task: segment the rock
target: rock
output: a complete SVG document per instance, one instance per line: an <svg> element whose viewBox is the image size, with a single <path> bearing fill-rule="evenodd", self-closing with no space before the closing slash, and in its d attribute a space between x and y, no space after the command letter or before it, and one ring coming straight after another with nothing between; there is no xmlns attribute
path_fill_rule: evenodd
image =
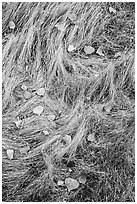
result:
<svg viewBox="0 0 137 204"><path fill-rule="evenodd" d="M45 89L43 88L41 88L37 90L37 95L42 96L45 94Z"/></svg>
<svg viewBox="0 0 137 204"><path fill-rule="evenodd" d="M33 113L40 116L42 113L44 109L43 106L39 105L40 106L36 106L33 110Z"/></svg>
<svg viewBox="0 0 137 204"><path fill-rule="evenodd" d="M79 177L79 182L83 184L87 183L86 182L86 174L85 176L84 174Z"/></svg>
<svg viewBox="0 0 137 204"><path fill-rule="evenodd" d="M12 21L10 21L9 24L10 29L15 29L15 23Z"/></svg>
<svg viewBox="0 0 137 204"><path fill-rule="evenodd" d="M65 184L69 192L70 191L74 189L77 189L79 186L79 182L76 180L72 178L69 177L65 179Z"/></svg>
<svg viewBox="0 0 137 204"><path fill-rule="evenodd" d="M14 159L13 158L14 151L12 149L8 149L7 151L7 155L10 160Z"/></svg>
<svg viewBox="0 0 137 204"><path fill-rule="evenodd" d="M95 141L95 134L93 133L87 136L89 137L88 138L87 137L88 141L93 142Z"/></svg>
<svg viewBox="0 0 137 204"><path fill-rule="evenodd" d="M64 181L60 180L59 180L57 184L59 185L57 186L63 186L64 185Z"/></svg>
<svg viewBox="0 0 137 204"><path fill-rule="evenodd" d="M76 49L74 47L73 45L69 45L68 48L68 52L71 52Z"/></svg>
<svg viewBox="0 0 137 204"><path fill-rule="evenodd" d="M24 98L27 99L31 98L31 93L29 91L25 91L24 94Z"/></svg>
<svg viewBox="0 0 137 204"><path fill-rule="evenodd" d="M84 52L87 54L91 54L96 50L91 46L85 46L84 48Z"/></svg>

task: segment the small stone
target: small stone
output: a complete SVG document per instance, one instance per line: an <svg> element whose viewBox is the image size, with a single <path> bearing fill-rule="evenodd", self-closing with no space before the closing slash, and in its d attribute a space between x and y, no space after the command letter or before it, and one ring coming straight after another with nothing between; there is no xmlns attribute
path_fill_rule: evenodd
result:
<svg viewBox="0 0 137 204"><path fill-rule="evenodd" d="M109 8L109 12L112 13L116 14L116 10L114 8L110 7Z"/></svg>
<svg viewBox="0 0 137 204"><path fill-rule="evenodd" d="M65 179L65 184L69 192L70 191L74 189L77 189L79 186L79 182L76 180L72 178L69 177Z"/></svg>
<svg viewBox="0 0 137 204"><path fill-rule="evenodd" d="M27 99L31 98L31 93L29 91L25 91L24 94L24 98Z"/></svg>
<svg viewBox="0 0 137 204"><path fill-rule="evenodd" d="M41 88L37 90L37 95L42 96L45 94L45 89L43 88Z"/></svg>
<svg viewBox="0 0 137 204"><path fill-rule="evenodd" d="M12 149L8 149L7 151L7 155L10 160L14 159L13 158L14 151Z"/></svg>
<svg viewBox="0 0 137 204"><path fill-rule="evenodd" d="M43 130L43 132L45 135L49 135L49 132L45 130Z"/></svg>
<svg viewBox="0 0 137 204"><path fill-rule="evenodd" d="M93 142L95 141L95 134L93 133L89 135L88 136L88 141Z"/></svg>
<svg viewBox="0 0 137 204"><path fill-rule="evenodd" d="M83 184L87 183L86 182L86 175L81 175L79 178L79 182Z"/></svg>
<svg viewBox="0 0 137 204"><path fill-rule="evenodd" d="M29 88L24 84L22 84L21 88L25 91Z"/></svg>
<svg viewBox="0 0 137 204"><path fill-rule="evenodd" d="M96 50L91 46L86 46L84 47L84 51L86 54L90 54L94 52Z"/></svg>
<svg viewBox="0 0 137 204"><path fill-rule="evenodd" d="M73 45L69 45L68 48L68 52L71 52L76 49L74 47Z"/></svg>
<svg viewBox="0 0 137 204"><path fill-rule="evenodd" d="M39 105L41 106L37 106L33 109L33 113L40 116L42 113L44 109L43 106Z"/></svg>
<svg viewBox="0 0 137 204"><path fill-rule="evenodd" d="M59 180L57 184L59 185L57 186L63 186L64 185L64 181L60 180Z"/></svg>
<svg viewBox="0 0 137 204"><path fill-rule="evenodd" d="M48 120L53 121L55 119L55 115L53 114L51 114L47 116Z"/></svg>
<svg viewBox="0 0 137 204"><path fill-rule="evenodd" d="M15 23L12 21L10 21L9 25L10 29L15 29Z"/></svg>

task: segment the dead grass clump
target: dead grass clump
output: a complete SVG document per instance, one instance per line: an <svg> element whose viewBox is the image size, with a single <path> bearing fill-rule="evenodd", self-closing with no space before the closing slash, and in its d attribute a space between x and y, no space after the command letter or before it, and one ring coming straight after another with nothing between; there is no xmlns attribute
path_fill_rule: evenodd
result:
<svg viewBox="0 0 137 204"><path fill-rule="evenodd" d="M12 202L56 202L66 201L83 202L133 202L135 198L134 180L135 168L134 140L135 132L135 80L134 76L135 40L135 3L113 3L73 2L61 3L57 2L35 3L6 3L2 3L2 46L3 58L2 77L3 127L3 162L2 182L3 188L3 201ZM65 183L66 177L78 185L69 191ZM79 177L85 175L85 183L80 182ZM86 53L85 45L89 47L90 53ZM70 44L74 49L69 49ZM41 95L40 89L44 90ZM13 154L8 156L7 152ZM61 185L57 185L60 180Z"/></svg>

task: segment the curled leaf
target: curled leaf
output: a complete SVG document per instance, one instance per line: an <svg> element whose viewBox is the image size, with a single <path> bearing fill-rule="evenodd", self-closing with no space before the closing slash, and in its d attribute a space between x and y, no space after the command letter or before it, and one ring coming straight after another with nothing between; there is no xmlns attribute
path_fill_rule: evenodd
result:
<svg viewBox="0 0 137 204"><path fill-rule="evenodd" d="M79 182L83 184L87 183L86 182L86 174L85 176L84 174L79 177Z"/></svg>

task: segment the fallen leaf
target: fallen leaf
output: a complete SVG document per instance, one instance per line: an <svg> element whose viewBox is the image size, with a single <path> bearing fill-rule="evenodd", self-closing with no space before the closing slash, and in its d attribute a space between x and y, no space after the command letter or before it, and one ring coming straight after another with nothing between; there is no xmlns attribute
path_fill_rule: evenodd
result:
<svg viewBox="0 0 137 204"><path fill-rule="evenodd" d="M71 142L71 136L70 135L66 135L64 138L64 141L68 144L72 143Z"/></svg>
<svg viewBox="0 0 137 204"><path fill-rule="evenodd" d="M45 89L43 88L41 88L37 90L37 95L42 96L45 94Z"/></svg>
<svg viewBox="0 0 137 204"><path fill-rule="evenodd" d="M24 98L27 99L31 98L31 93L29 91L25 91L24 94Z"/></svg>
<svg viewBox="0 0 137 204"><path fill-rule="evenodd" d="M28 146L21 148L20 151L21 154L27 154L27 153L30 149L30 147Z"/></svg>
<svg viewBox="0 0 137 204"><path fill-rule="evenodd" d="M55 115L53 114L51 114L47 116L48 120L53 121L55 119Z"/></svg>
<svg viewBox="0 0 137 204"><path fill-rule="evenodd" d="M69 177L70 178L66 178L65 180L65 184L68 190L69 191L70 191L79 187L79 182L78 181L74 179Z"/></svg>
<svg viewBox="0 0 137 204"><path fill-rule="evenodd" d="M86 54L90 54L94 52L96 50L91 46L86 46L84 47L84 51Z"/></svg>
<svg viewBox="0 0 137 204"><path fill-rule="evenodd" d="M29 88L24 84L22 84L21 88L25 91Z"/></svg>
<svg viewBox="0 0 137 204"><path fill-rule="evenodd" d="M110 7L109 8L109 12L112 13L116 14L116 10L114 8Z"/></svg>
<svg viewBox="0 0 137 204"><path fill-rule="evenodd" d="M70 172L74 171L70 168L67 170Z"/></svg>
<svg viewBox="0 0 137 204"><path fill-rule="evenodd" d="M15 29L15 23L12 21L9 22L9 26L11 29Z"/></svg>
<svg viewBox="0 0 137 204"><path fill-rule="evenodd" d="M88 141L92 142L95 141L95 134L93 133L89 135L88 136Z"/></svg>
<svg viewBox="0 0 137 204"><path fill-rule="evenodd" d="M101 56L104 56L104 53L103 55L102 50L100 46L97 51L95 52Z"/></svg>
<svg viewBox="0 0 137 204"><path fill-rule="evenodd" d="M20 120L16 121L15 122L15 123L17 127L18 129L22 121Z"/></svg>
<svg viewBox="0 0 137 204"><path fill-rule="evenodd" d="M76 49L74 47L73 45L69 45L68 47L68 51L71 52Z"/></svg>
<svg viewBox="0 0 137 204"><path fill-rule="evenodd" d="M79 178L79 182L83 184L87 183L86 182L86 175L81 175Z"/></svg>
<svg viewBox="0 0 137 204"><path fill-rule="evenodd" d="M8 149L7 151L7 155L10 160L14 159L13 158L14 151L12 149Z"/></svg>
<svg viewBox="0 0 137 204"><path fill-rule="evenodd" d="M45 135L49 135L49 132L45 130L43 130L43 132Z"/></svg>
<svg viewBox="0 0 137 204"><path fill-rule="evenodd" d="M41 113L42 113L44 109L43 106L39 105L41 106L37 106L33 109L33 113L37 115L41 115Z"/></svg>
<svg viewBox="0 0 137 204"><path fill-rule="evenodd" d="M57 184L59 185L57 186L63 186L64 185L64 181L60 180L59 180Z"/></svg>

